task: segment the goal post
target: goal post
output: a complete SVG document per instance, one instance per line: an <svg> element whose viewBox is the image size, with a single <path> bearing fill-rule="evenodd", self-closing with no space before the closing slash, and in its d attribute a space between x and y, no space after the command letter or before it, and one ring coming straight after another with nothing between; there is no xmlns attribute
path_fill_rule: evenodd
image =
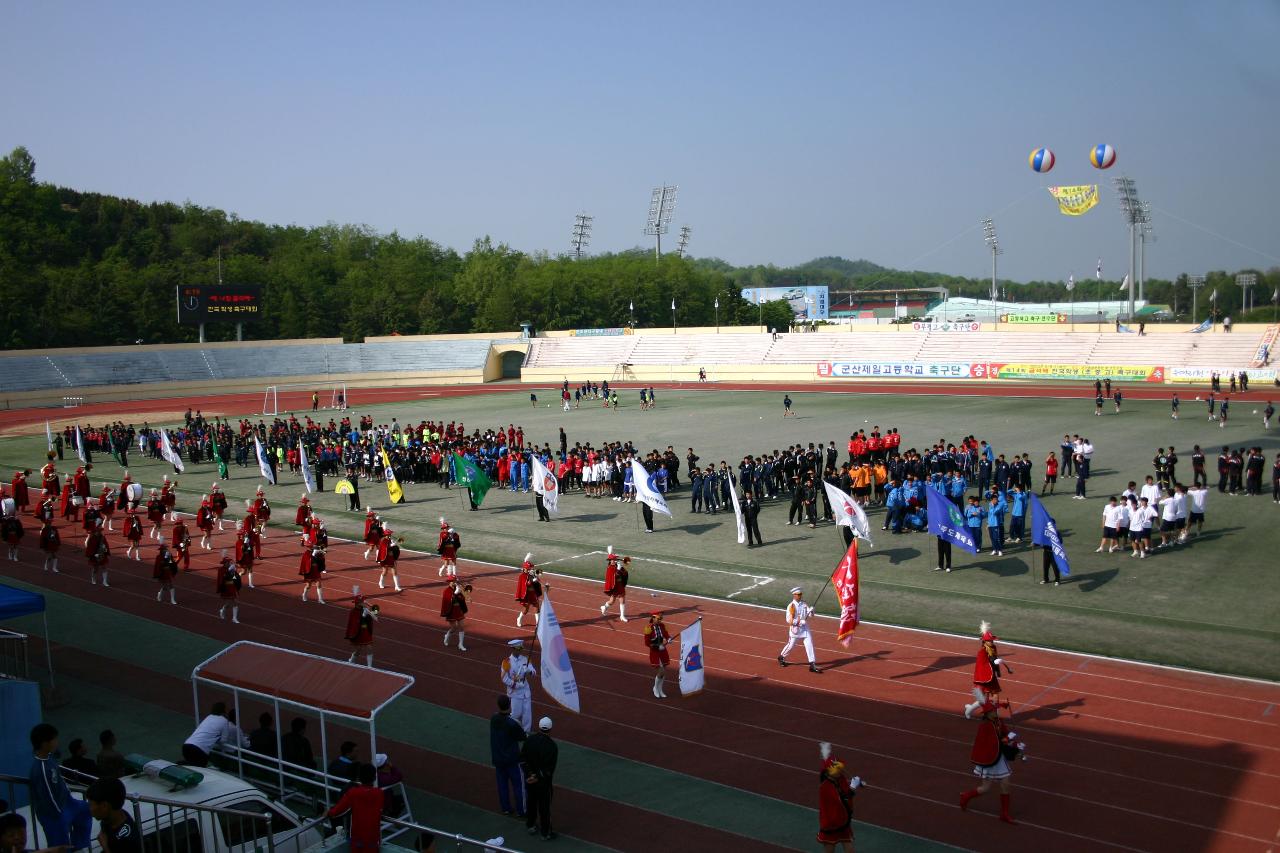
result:
<svg viewBox="0 0 1280 853"><path fill-rule="evenodd" d="M345 382L328 385L307 383L268 385L264 392L261 414L265 416L278 416L282 413L280 398L284 397L284 411L304 412L322 408L326 409L341 410L351 406Z"/></svg>

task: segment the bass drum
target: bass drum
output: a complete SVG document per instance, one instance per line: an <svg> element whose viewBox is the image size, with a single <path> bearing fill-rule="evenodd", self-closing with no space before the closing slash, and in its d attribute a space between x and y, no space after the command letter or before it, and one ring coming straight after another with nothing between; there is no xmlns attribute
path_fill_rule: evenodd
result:
<svg viewBox="0 0 1280 853"><path fill-rule="evenodd" d="M0 517L8 517L16 515L16 505L15 500L11 497L5 497L0 500Z"/></svg>
<svg viewBox="0 0 1280 853"><path fill-rule="evenodd" d="M136 506L140 504L143 499L143 488L140 483L135 482L127 484L126 495L127 499L131 505Z"/></svg>

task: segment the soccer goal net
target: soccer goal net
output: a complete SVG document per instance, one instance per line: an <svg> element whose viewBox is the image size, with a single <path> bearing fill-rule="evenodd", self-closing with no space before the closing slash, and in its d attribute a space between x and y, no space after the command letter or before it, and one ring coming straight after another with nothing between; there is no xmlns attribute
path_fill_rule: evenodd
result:
<svg viewBox="0 0 1280 853"><path fill-rule="evenodd" d="M283 411L311 411L321 409L343 410L351 406L345 383L322 387L310 384L297 384L272 385L265 388L261 412L263 416L278 416Z"/></svg>

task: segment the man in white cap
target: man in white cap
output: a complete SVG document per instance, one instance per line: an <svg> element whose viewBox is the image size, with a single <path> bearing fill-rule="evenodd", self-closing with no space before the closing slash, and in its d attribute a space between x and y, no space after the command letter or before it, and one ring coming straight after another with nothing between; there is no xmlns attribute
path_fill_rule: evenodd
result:
<svg viewBox="0 0 1280 853"><path fill-rule="evenodd" d="M787 667L786 657L792 650L798 640L803 642L809 664L809 670L814 673L821 673L816 664L813 642L807 622L814 612L813 608L803 600L803 588L798 586L790 590L793 598L786 608L786 619L789 629L788 641L778 657L780 666Z"/></svg>
<svg viewBox="0 0 1280 853"><path fill-rule="evenodd" d="M521 755L526 787L526 828L530 835L541 834L543 839L549 841L557 837L553 830L550 813L554 775L558 760L558 746L549 734L552 727L552 719L544 716L539 720L538 732L529 736L522 746Z"/></svg>
<svg viewBox="0 0 1280 853"><path fill-rule="evenodd" d="M532 731L532 699L528 679L537 675L537 671L528 658L523 639L513 639L507 643L512 650L508 657L501 663L501 677L511 704L511 715L522 727L526 732Z"/></svg>

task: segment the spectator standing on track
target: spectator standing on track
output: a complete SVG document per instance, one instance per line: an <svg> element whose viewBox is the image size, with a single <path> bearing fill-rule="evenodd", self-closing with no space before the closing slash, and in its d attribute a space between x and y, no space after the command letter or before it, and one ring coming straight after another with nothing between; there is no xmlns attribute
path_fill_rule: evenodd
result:
<svg viewBox="0 0 1280 853"><path fill-rule="evenodd" d="M784 394L784 398L783 402L784 406L784 417L794 416L794 412L792 410L792 401L789 394Z"/></svg>
<svg viewBox="0 0 1280 853"><path fill-rule="evenodd" d="M490 718L490 733L491 761L494 766L500 806L503 814L510 816L513 812L513 798L515 815L522 818L526 816L524 783L520 767L521 744L528 736L525 730L511 715L511 702L509 696L501 695L497 697L497 712Z"/></svg>
<svg viewBox="0 0 1280 853"><path fill-rule="evenodd" d="M526 827L530 835L540 834L544 840L552 840L557 837L552 827L551 810L554 776L558 760L558 746L549 734L553 724L551 718L543 716L539 721L538 731L526 739L521 751L526 787Z"/></svg>

